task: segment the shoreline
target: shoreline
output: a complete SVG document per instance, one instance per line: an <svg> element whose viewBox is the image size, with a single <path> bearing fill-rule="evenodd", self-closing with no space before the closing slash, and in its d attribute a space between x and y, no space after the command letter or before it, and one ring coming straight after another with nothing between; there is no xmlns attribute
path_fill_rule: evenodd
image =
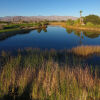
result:
<svg viewBox="0 0 100 100"><path fill-rule="evenodd" d="M47 28L47 26L43 26L41 27L31 27L25 28L19 29L21 28L11 29L5 30L1 32L0 33L1 34L3 34L11 32L17 33L21 31L22 32L33 30L44 28Z"/></svg>
<svg viewBox="0 0 100 100"><path fill-rule="evenodd" d="M93 31L100 32L100 28L96 27L91 27L79 26L67 26L65 22L50 22L49 26L50 25L55 26L60 26L66 28L72 29L75 30L88 31Z"/></svg>
<svg viewBox="0 0 100 100"><path fill-rule="evenodd" d="M47 26L43 26L41 27L32 27L21 29L17 29L10 31L4 32L0 32L0 40L3 40L10 36L10 37L15 35L18 34L24 34L22 33L26 34L30 32L32 30L40 29L47 28Z"/></svg>
<svg viewBox="0 0 100 100"><path fill-rule="evenodd" d="M66 28L77 30L86 31L91 31L100 32L100 29L98 28L92 28L82 27L78 26L80 27L76 26L66 26Z"/></svg>

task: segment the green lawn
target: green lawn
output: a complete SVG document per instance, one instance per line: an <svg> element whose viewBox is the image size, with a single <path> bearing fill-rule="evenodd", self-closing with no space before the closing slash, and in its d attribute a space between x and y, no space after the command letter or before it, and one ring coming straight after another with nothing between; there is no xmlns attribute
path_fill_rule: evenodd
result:
<svg viewBox="0 0 100 100"><path fill-rule="evenodd" d="M19 28L14 28L12 29L6 29L0 30L0 33L7 32L20 30Z"/></svg>

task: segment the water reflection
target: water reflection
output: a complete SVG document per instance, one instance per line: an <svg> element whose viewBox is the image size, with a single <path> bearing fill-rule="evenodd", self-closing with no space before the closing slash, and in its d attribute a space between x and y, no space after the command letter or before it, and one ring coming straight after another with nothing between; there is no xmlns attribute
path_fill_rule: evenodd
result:
<svg viewBox="0 0 100 100"><path fill-rule="evenodd" d="M90 31L84 31L78 30L66 29L66 32L69 34L73 33L78 36L80 36L78 37L82 36L81 38L83 38L83 36L84 35L89 38L96 38L100 36L100 32Z"/></svg>
<svg viewBox="0 0 100 100"><path fill-rule="evenodd" d="M46 32L47 32L47 28L43 28L43 31Z"/></svg>
<svg viewBox="0 0 100 100"><path fill-rule="evenodd" d="M74 31L71 29L66 29L66 31L69 35L70 34Z"/></svg>
<svg viewBox="0 0 100 100"><path fill-rule="evenodd" d="M0 33L0 41L1 41L3 42L0 42L0 49L4 49L7 48L7 49L12 47L12 49L15 48L20 48L29 47L45 49L52 49L50 48L57 49L70 49L77 46L84 45L100 45L100 33L97 32L85 31L76 30L68 29L65 30L64 28L60 27L55 27L49 26L46 28L41 28L36 30L30 31L32 30L16 31L14 32ZM16 35L19 34L21 35ZM5 40L3 41L1 40ZM48 34L45 34L46 33ZM13 38L10 38L11 37Z"/></svg>
<svg viewBox="0 0 100 100"><path fill-rule="evenodd" d="M91 32L87 31L89 32L84 31L84 35L89 38L96 38L100 36L100 33L95 32Z"/></svg>
<svg viewBox="0 0 100 100"><path fill-rule="evenodd" d="M85 37L92 39L95 39L99 37L100 36L100 32L88 31L74 30L70 29L66 29L66 31L68 34L72 34L72 33L80 38L80 45L84 44L81 42L83 41Z"/></svg>
<svg viewBox="0 0 100 100"><path fill-rule="evenodd" d="M41 28L36 30L38 31L36 32L41 33L42 29Z"/></svg>
<svg viewBox="0 0 100 100"><path fill-rule="evenodd" d="M80 45L82 45L82 41L84 38L84 36L83 33L84 35L83 31L74 31L74 34L78 36L80 39Z"/></svg>
<svg viewBox="0 0 100 100"><path fill-rule="evenodd" d="M0 33L0 41L5 40L8 38L15 36L18 34L22 35L23 34L28 34L33 30L18 30L20 31L16 31L10 32ZM41 28L36 30L38 31L36 32L41 33L42 29L44 32L47 32L47 29L45 28Z"/></svg>
<svg viewBox="0 0 100 100"><path fill-rule="evenodd" d="M16 31L10 32L0 33L0 41L5 40L10 37L12 37L18 34L21 34L19 35L23 34L27 34L32 30L19 30L21 31Z"/></svg>
<svg viewBox="0 0 100 100"><path fill-rule="evenodd" d="M47 32L47 28L40 28L36 30L38 31L36 32L41 33L43 29L44 32Z"/></svg>

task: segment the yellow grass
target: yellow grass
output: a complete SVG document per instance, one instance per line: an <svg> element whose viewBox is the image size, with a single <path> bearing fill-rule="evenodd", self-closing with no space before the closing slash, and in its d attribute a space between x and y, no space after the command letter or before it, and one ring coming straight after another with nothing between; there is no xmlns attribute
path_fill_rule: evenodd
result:
<svg viewBox="0 0 100 100"><path fill-rule="evenodd" d="M50 59L47 59L43 60L44 58L43 59L44 52L36 53L36 49L33 53L33 50L29 49L28 50L28 55L26 56L27 55L24 56L20 54L17 56L9 58L3 67L0 71L0 100L8 100L3 98L6 96L14 98L11 100L100 100L100 77L99 70L100 70L97 66L93 67L86 65L76 64L78 65L63 64L59 64L59 62L53 60L50 56L51 54L54 58L54 54L56 57L56 51L49 52L49 55L46 50L45 53L45 54L47 58L50 57ZM89 49L89 50L94 52L93 47L91 46L81 46L76 48L82 48L80 51L84 50L84 51ZM6 53L3 52L2 56L6 58L8 58L7 57ZM75 53L74 50L75 48L73 48L71 52ZM83 55L78 51L76 52L80 55ZM97 47L94 48L96 49L100 48L99 46ZM92 49L90 50L90 48L92 47ZM84 49L83 49L84 47L86 48ZM16 90L17 87L17 92Z"/></svg>
<svg viewBox="0 0 100 100"><path fill-rule="evenodd" d="M80 46L76 47L72 49L71 48L71 52L75 53L75 54L83 56L87 56L93 54L100 53L100 46Z"/></svg>
<svg viewBox="0 0 100 100"><path fill-rule="evenodd" d="M57 26L61 26L62 27L71 29L76 30L81 30L86 31L84 30L91 31L95 31L100 32L100 28L96 27L97 26L93 27L90 27L77 25L70 26L66 25L66 22L49 22L49 25Z"/></svg>
<svg viewBox="0 0 100 100"><path fill-rule="evenodd" d="M65 27L66 26L66 22L49 22L49 25L58 26Z"/></svg>
<svg viewBox="0 0 100 100"><path fill-rule="evenodd" d="M97 77L96 72L94 77L93 74L88 66L84 66L85 68L84 70L81 66L81 65L76 66L72 68L68 65L64 67L65 66L60 66L56 63L52 61L47 61L46 63L42 65L42 67L37 70L39 71L36 71L36 69L28 67L26 68L20 69L20 67L19 65L19 69L16 70L16 68L10 68L7 66L1 71L0 82L0 96L8 95L13 96L19 96L19 99L17 100L21 100L20 95L21 97L23 93L24 98L30 99L31 100L70 100L91 100L86 98L92 98L92 100L99 100L100 98L100 78ZM18 89L18 95L16 95L14 94L16 86ZM9 93L9 88L10 86L11 94L9 94ZM27 98L27 95L29 95L29 97ZM2 93L1 91L2 89ZM28 94L25 94L26 93Z"/></svg>

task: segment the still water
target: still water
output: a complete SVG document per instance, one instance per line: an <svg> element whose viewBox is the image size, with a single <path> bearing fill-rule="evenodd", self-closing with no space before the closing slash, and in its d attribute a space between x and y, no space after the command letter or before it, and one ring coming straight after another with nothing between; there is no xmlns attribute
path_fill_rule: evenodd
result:
<svg viewBox="0 0 100 100"><path fill-rule="evenodd" d="M0 50L12 50L20 48L26 48L30 47L34 48L49 49L53 49L51 48L58 50L66 49L70 49L77 46L84 45L100 45L100 33L96 32L88 32L76 31L68 29L63 28L58 26L48 26L48 28L47 29L43 29L33 30L29 32L23 33L14 34L16 33L2 34L0 34Z"/></svg>

